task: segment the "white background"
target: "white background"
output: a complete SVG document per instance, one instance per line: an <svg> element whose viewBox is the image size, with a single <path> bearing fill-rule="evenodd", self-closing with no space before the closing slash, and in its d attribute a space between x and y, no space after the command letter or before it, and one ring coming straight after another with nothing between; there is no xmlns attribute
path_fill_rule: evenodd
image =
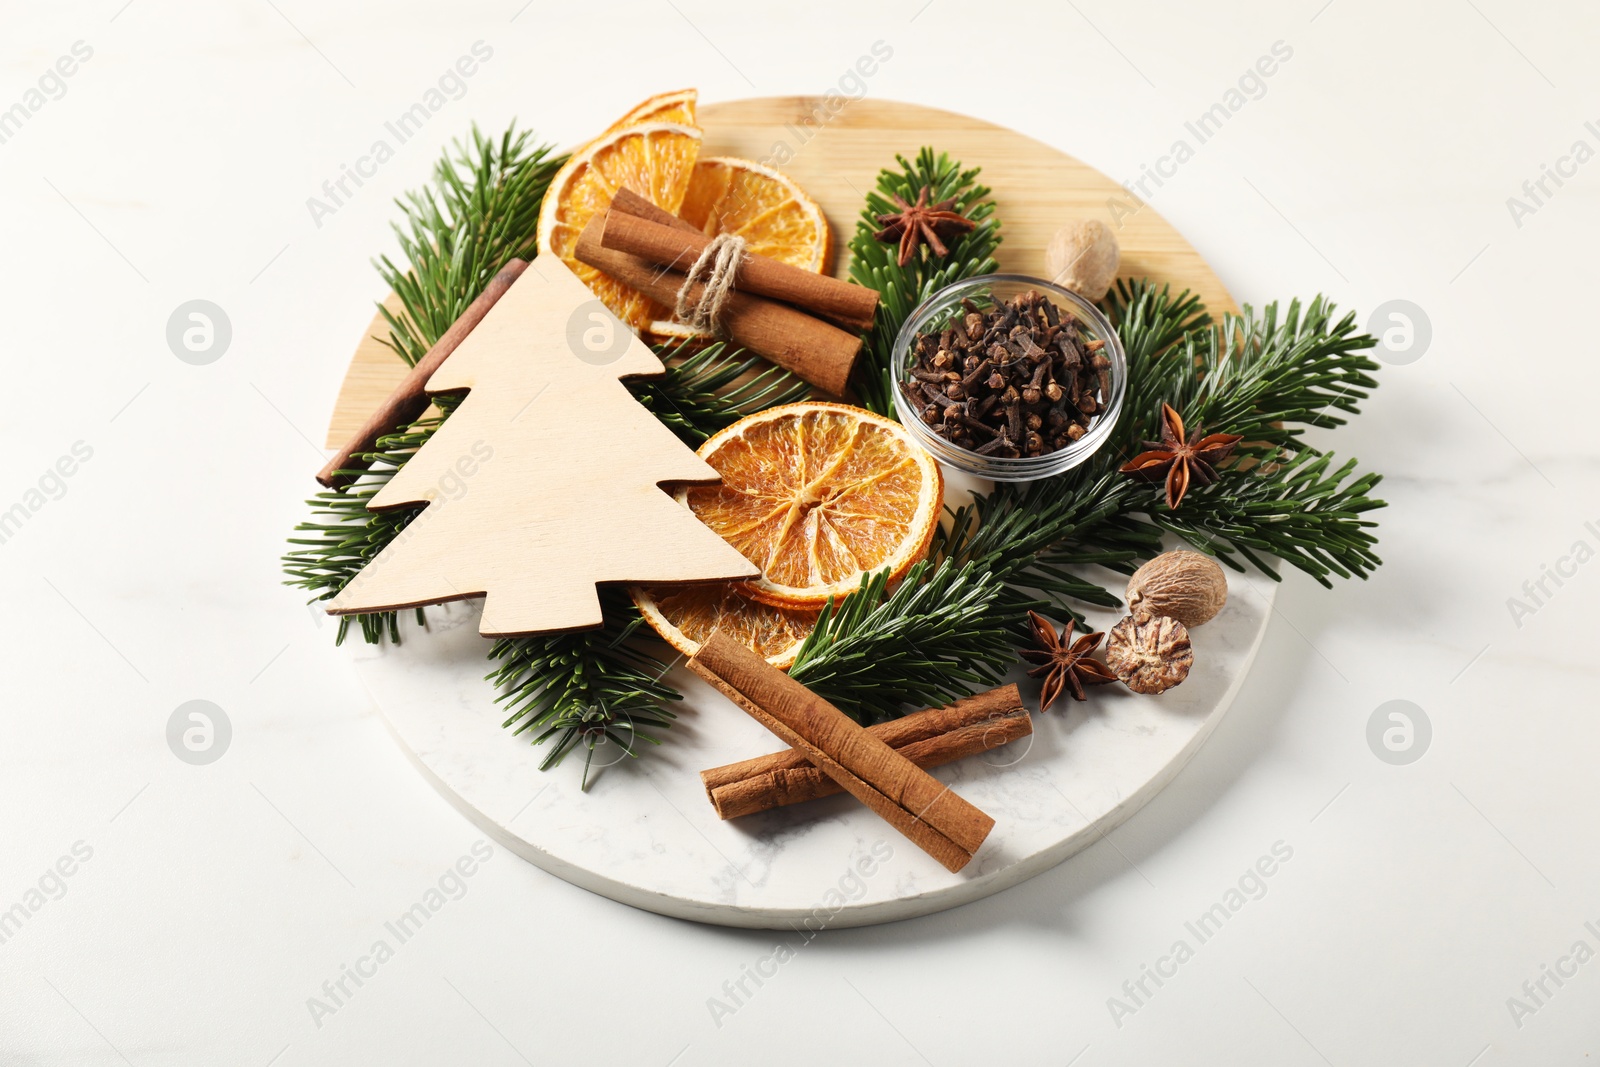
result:
<svg viewBox="0 0 1600 1067"><path fill-rule="evenodd" d="M1518 1025L1506 1002L1600 923L1593 631L1600 563L1586 563L1518 626L1506 602L1580 541L1600 549L1593 398L1600 389L1592 313L1600 163L1590 163L1518 227L1505 202L1600 120L1593 7L1473 0L1186 4L960 5L953 1L784 5L781 18L704 0L656 0L602 13L589 4L224 2L7 5L0 33L0 106L10 106L78 39L94 56L0 152L0 302L6 317L7 416L0 428L0 510L82 439L94 455L0 552L4 733L0 751L0 908L10 907L79 840L94 854L0 951L0 1061L10 1064L670 1063L1487 1065L1577 1063L1599 1043L1600 962L1589 961ZM417 185L447 138L518 118L558 145L581 140L650 92L697 83L705 100L824 91L879 38L895 49L869 93L967 112L1030 133L1120 178L1135 176L1280 39L1294 57L1152 200L1246 302L1325 292L1364 316L1387 299L1411 299L1432 319L1433 344L1415 363L1384 368L1382 388L1336 447L1387 473L1379 574L1328 592L1291 573L1259 659L1230 715L1178 781L1109 839L1023 886L941 916L817 937L720 1027L707 1002L774 946L774 935L702 927L635 911L577 890L499 850L427 927L319 1028L306 1005L480 837L413 772L298 593L279 587L278 557L323 455L317 447L350 348L382 289L367 259L390 248L391 196ZM468 88L319 229L304 204L478 39L495 51ZM1278 840L1294 850L1267 888L1119 1027L1107 1005ZM223 759L199 768L173 758L164 731L174 707L199 697L225 708L235 735ZM164 341L168 314L194 297L226 308L234 342L212 366L182 364ZM1392 698L1416 702L1433 723L1432 747L1409 767L1380 762L1365 740L1369 715Z"/></svg>

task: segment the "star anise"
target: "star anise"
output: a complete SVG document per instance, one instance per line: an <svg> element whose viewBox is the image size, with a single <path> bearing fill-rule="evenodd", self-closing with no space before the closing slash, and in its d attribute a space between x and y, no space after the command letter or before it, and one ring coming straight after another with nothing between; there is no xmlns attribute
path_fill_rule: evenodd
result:
<svg viewBox="0 0 1600 1067"><path fill-rule="evenodd" d="M1087 633L1073 640L1075 622L1070 620L1064 630L1058 636L1049 620L1030 610L1029 617L1038 648L1022 650L1022 656L1031 662L1041 664L1028 672L1030 676L1045 676L1040 695L1040 713L1049 709L1065 687L1075 699L1081 701L1086 699L1084 684L1102 684L1116 681L1116 675L1105 665L1089 657L1106 635L1099 632Z"/></svg>
<svg viewBox="0 0 1600 1067"><path fill-rule="evenodd" d="M1122 472L1152 479L1165 478L1166 503L1169 509L1177 509L1191 484L1204 486L1215 482L1217 475L1215 465L1226 459L1242 439L1240 435L1217 433L1202 436L1199 430L1187 436L1182 418L1169 404L1162 404L1162 441L1145 443L1146 450L1119 468Z"/></svg>
<svg viewBox="0 0 1600 1067"><path fill-rule="evenodd" d="M887 243L899 241L898 265L904 266L910 261L920 241L925 241L937 256L946 257L950 251L944 242L974 229L977 224L953 209L956 203L955 197L929 205L930 186L923 186L914 205L895 194L889 194L901 211L877 216L877 221L885 228L873 234L876 240Z"/></svg>

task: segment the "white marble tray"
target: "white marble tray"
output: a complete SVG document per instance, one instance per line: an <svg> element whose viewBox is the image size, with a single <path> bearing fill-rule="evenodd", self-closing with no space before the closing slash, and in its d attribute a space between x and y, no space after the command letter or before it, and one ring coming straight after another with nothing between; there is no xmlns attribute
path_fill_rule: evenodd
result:
<svg viewBox="0 0 1600 1067"><path fill-rule="evenodd" d="M1187 682L1155 699L1110 686L1091 690L1090 701L1034 716L1034 737L932 772L995 818L996 828L964 872L952 875L849 796L834 797L730 822L719 821L700 786L699 770L783 748L772 735L680 666L669 677L687 697L661 746L637 760L601 749L588 793L580 791L581 751L549 773L537 770L545 751L501 728L505 715L485 679L487 641L478 635L475 603L428 608L429 632L409 624L401 647L354 646L359 674L404 750L439 792L506 848L569 882L629 905L672 916L728 926L809 929L873 924L926 914L992 895L1063 861L1129 817L1175 776L1220 720L1248 670L1265 629L1276 587L1268 578L1230 573L1230 602L1217 618L1192 633L1197 663ZM1103 630L1116 617L1101 613L1090 620ZM1031 705L1037 689L1024 678L1024 697Z"/></svg>

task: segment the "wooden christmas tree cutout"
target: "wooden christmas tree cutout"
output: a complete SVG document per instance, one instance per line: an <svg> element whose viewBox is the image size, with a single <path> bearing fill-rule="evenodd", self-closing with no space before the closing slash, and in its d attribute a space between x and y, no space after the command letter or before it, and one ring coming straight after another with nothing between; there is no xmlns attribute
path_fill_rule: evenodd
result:
<svg viewBox="0 0 1600 1067"><path fill-rule="evenodd" d="M480 633L499 636L599 626L603 620L595 584L615 582L685 582L754 577L758 570L661 488L664 483L715 483L717 474L634 399L619 378L664 374L663 364L558 258L542 255L528 267L427 383L429 393L469 391L454 413L371 501L373 509L429 505L326 606L331 615L379 611L486 596Z"/></svg>

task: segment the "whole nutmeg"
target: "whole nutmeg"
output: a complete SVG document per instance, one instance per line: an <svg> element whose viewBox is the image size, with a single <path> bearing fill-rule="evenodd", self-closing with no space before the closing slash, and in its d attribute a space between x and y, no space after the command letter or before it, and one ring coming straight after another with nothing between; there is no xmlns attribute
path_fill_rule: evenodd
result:
<svg viewBox="0 0 1600 1067"><path fill-rule="evenodd" d="M1155 615L1172 617L1191 629L1213 619L1227 602L1227 582L1223 570L1212 557L1192 551L1176 550L1158 555L1136 570L1127 584L1126 598L1130 612L1144 611Z"/></svg>
<svg viewBox="0 0 1600 1067"><path fill-rule="evenodd" d="M1193 653L1187 629L1176 619L1141 612L1125 617L1110 629L1106 651L1106 663L1123 683L1136 692L1144 694L1159 694L1181 683L1187 676L1193 664Z"/></svg>
<svg viewBox="0 0 1600 1067"><path fill-rule="evenodd" d="M1066 224L1056 232L1047 246L1045 260L1051 281L1079 294L1092 302L1098 302L1106 295L1116 276L1120 260L1118 243L1110 228L1096 218Z"/></svg>

